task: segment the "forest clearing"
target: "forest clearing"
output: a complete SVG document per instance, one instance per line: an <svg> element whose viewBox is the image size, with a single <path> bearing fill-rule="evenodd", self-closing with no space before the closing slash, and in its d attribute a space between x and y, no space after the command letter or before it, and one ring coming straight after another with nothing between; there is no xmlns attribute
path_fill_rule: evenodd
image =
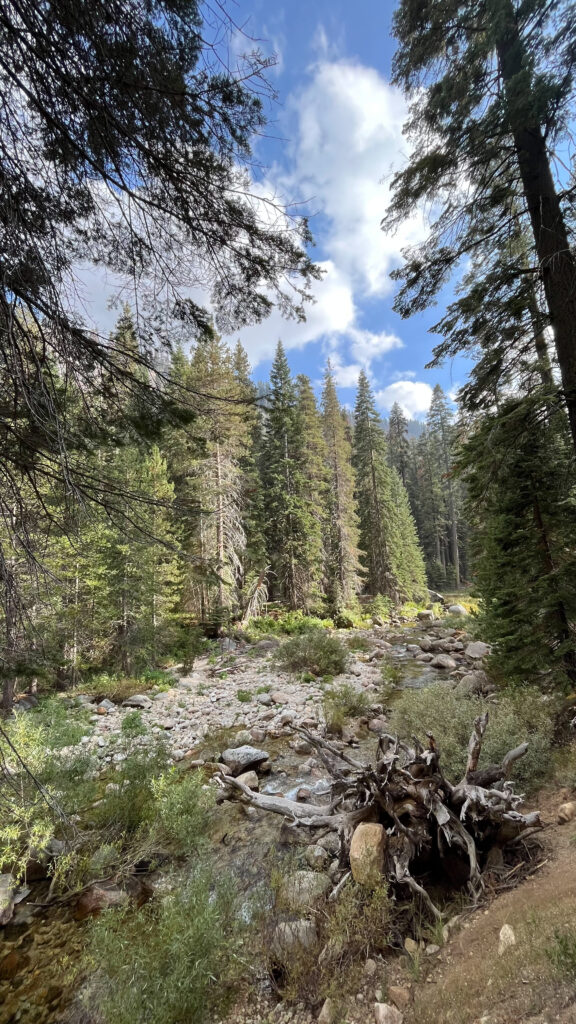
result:
<svg viewBox="0 0 576 1024"><path fill-rule="evenodd" d="M0 21L0 1024L576 1024L576 256L574 248L574 101L576 97L576 2L566 0L369 0L356 12L342 0L261 4L259 0L5 0Z"/></svg>

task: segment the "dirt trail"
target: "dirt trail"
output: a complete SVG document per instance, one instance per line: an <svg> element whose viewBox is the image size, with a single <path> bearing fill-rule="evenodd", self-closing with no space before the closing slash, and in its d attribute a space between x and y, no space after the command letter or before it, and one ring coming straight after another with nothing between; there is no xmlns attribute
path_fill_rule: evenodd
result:
<svg viewBox="0 0 576 1024"><path fill-rule="evenodd" d="M538 871L515 889L499 896L488 906L471 915L443 948L428 976L414 986L414 1002L405 1014L405 1024L549 1024L559 1021L568 1024L576 1024L576 972L570 982L564 972L556 970L547 950L555 947L554 933L571 928L576 936L576 845L573 841L576 829L576 822L560 825L556 824L557 809L563 798L556 794L542 793L538 803L547 826L542 836L544 863ZM498 951L500 931L505 924L513 929L517 943L500 956ZM576 941L573 961L576 968Z"/></svg>

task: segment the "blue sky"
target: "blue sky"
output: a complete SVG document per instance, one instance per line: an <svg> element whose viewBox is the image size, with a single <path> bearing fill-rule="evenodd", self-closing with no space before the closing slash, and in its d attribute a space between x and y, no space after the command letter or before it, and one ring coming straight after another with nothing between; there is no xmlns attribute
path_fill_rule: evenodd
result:
<svg viewBox="0 0 576 1024"><path fill-rule="evenodd" d="M451 394L464 382L468 363L461 358L435 372L423 369L437 339L427 329L441 317L444 301L427 313L403 322L392 310L394 286L388 274L399 263L401 247L424 236L426 224L417 216L393 237L385 236L378 226L386 208L390 172L404 163L409 152L401 131L406 112L404 97L388 83L395 43L390 34L394 0L315 0L289 0L240 0L228 9L245 34L232 39L231 57L252 45L246 35L254 38L265 52L277 54L277 65L270 73L279 98L270 111L269 137L257 140L255 172L261 186L287 202L304 203L316 244L311 256L326 270L322 282L314 287L316 302L309 309L306 325L283 320L274 313L265 323L231 336L230 341L240 337L250 356L256 379L266 379L277 340L282 338L294 373L307 373L317 384L328 356L334 364L342 402L353 404L356 380L361 367L370 374L383 415L397 399L411 417L424 417L434 384L438 382ZM106 313L102 285L86 273L87 304L100 329L110 327L116 314Z"/></svg>

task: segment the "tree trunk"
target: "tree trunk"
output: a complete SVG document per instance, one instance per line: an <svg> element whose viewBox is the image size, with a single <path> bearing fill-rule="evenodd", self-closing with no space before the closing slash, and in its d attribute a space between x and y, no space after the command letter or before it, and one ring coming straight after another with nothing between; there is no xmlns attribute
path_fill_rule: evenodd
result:
<svg viewBox="0 0 576 1024"><path fill-rule="evenodd" d="M553 178L543 130L540 125L527 123L526 111L531 106L524 95L521 100L519 115L513 108L520 102L517 95L519 75L526 72L526 49L520 36L512 0L498 0L492 14L503 21L504 26L497 44L498 57L507 100L509 105L509 124L513 137L516 154L552 327L573 443L576 450L576 264L569 243L565 220Z"/></svg>
<svg viewBox="0 0 576 1024"><path fill-rule="evenodd" d="M4 662L5 660L6 671L2 687L2 714L6 716L12 714L14 696L16 684L16 678L12 671L16 642L15 632L17 619L14 598L15 581L14 576L14 561L10 559L4 562L5 573L3 582L4 586L5 652Z"/></svg>

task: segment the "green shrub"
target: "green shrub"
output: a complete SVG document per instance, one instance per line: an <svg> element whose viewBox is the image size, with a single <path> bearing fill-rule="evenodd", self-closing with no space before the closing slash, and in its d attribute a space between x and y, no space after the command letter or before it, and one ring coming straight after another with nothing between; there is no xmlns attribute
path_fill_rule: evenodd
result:
<svg viewBox="0 0 576 1024"><path fill-rule="evenodd" d="M356 992L362 983L363 971L367 957L385 954L391 939L392 906L385 883L371 891L349 880L335 902L322 901L317 907L316 918L318 941L309 949L295 948L285 964L281 984L282 995L286 1001L302 1001L313 1005L329 997L339 1006L346 995Z"/></svg>
<svg viewBox="0 0 576 1024"><path fill-rule="evenodd" d="M90 710L86 708L70 709L64 699L58 696L50 696L41 700L36 708L24 713L30 717L31 721L38 724L43 732L45 744L52 750L57 750L78 744L84 735L92 733L92 726L89 720Z"/></svg>
<svg viewBox="0 0 576 1024"><path fill-rule="evenodd" d="M254 639L258 639L265 635L301 635L314 630L330 628L334 625L330 618L319 618L311 615L307 615L299 611L289 611L277 616L270 615L252 619L247 628L248 635Z"/></svg>
<svg viewBox="0 0 576 1024"><path fill-rule="evenodd" d="M89 992L90 1002L96 1002L105 1024L199 1024L216 1019L224 1013L245 968L240 959L243 927L241 921L237 896L228 880L214 875L200 862L182 888L175 889L160 900L153 900L140 909L112 909L101 915L90 928L88 966L97 972L96 991Z"/></svg>
<svg viewBox="0 0 576 1024"><path fill-rule="evenodd" d="M383 659L381 666L381 675L383 683L387 687L398 687L402 681L404 672L402 665L390 659Z"/></svg>
<svg viewBox="0 0 576 1024"><path fill-rule="evenodd" d="M378 617L388 621L390 617L394 607L391 599L378 593L368 605L367 608L368 614L372 617Z"/></svg>
<svg viewBox="0 0 576 1024"><path fill-rule="evenodd" d="M367 714L371 706L371 698L364 691L358 690L351 684L345 683L336 687L326 688L324 695L323 704L327 727L330 732L341 732L342 728L350 718L360 717Z"/></svg>
<svg viewBox="0 0 576 1024"><path fill-rule="evenodd" d="M315 676L323 676L327 674L337 675L345 671L349 660L349 654L345 646L339 638L323 630L317 629L299 636L294 637L283 644L276 653L275 660L280 667L293 672L311 671Z"/></svg>
<svg viewBox="0 0 576 1024"><path fill-rule="evenodd" d="M236 696L238 701L244 703L251 702L252 698L252 692L244 689L238 689L236 692Z"/></svg>
<svg viewBox="0 0 576 1024"><path fill-rule="evenodd" d="M372 649L373 646L367 638L358 634L356 634L346 638L346 645L350 651L361 652L366 652Z"/></svg>
<svg viewBox="0 0 576 1024"><path fill-rule="evenodd" d="M91 824L98 829L106 827L120 834L133 834L145 824L153 821L155 809L153 784L168 768L168 752L164 742L161 738L154 745L134 749L128 748L126 759L120 762L118 770L113 773L110 780L118 787L103 794L102 799L90 811Z"/></svg>
<svg viewBox="0 0 576 1024"><path fill-rule="evenodd" d="M151 835L161 845L167 845L179 853L187 854L196 850L205 836L210 822L210 814L215 802L215 792L205 786L202 775L198 773L180 773L174 768L152 781L152 790L154 801L151 817Z"/></svg>
<svg viewBox="0 0 576 1024"><path fill-rule="evenodd" d="M418 690L405 690L394 703L389 730L408 740L415 734L424 742L427 730L435 736L441 755L441 764L449 779L456 781L464 774L467 755L467 746L475 718L488 708L490 716L482 747L480 766L500 762L507 752L525 740L529 742L528 754L516 763L512 775L523 786L534 786L546 776L551 766L551 745L553 736L554 714L550 702L544 702L538 690L528 688L516 693L501 693L496 701L488 703L480 697L460 697L443 682Z"/></svg>
<svg viewBox="0 0 576 1024"><path fill-rule="evenodd" d="M134 738L148 734L148 728L143 719L141 711L135 709L126 713L122 720L121 727L121 731L124 736L128 738Z"/></svg>

